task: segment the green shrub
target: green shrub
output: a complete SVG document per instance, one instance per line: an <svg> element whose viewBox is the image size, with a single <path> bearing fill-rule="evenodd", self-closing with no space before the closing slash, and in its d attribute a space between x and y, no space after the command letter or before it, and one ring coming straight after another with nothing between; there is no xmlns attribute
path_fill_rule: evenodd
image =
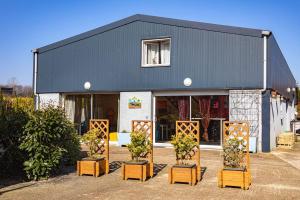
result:
<svg viewBox="0 0 300 200"><path fill-rule="evenodd" d="M101 139L99 137L99 131L96 129L92 129L82 136L82 142L84 142L87 146L89 148L88 155L91 158L96 158L100 155L97 155L98 146L100 145L101 141Z"/></svg>
<svg viewBox="0 0 300 200"><path fill-rule="evenodd" d="M12 98L5 98L8 99L11 101L13 107L20 109L28 113L32 113L34 110L34 102L33 98L27 97L16 97Z"/></svg>
<svg viewBox="0 0 300 200"><path fill-rule="evenodd" d="M29 120L25 127L24 134L20 148L28 153L29 158L24 163L26 173L29 179L37 180L41 178L47 178L54 172L55 172L64 161L73 163L78 159L80 151L79 139L76 134L72 123L67 118L62 108L58 108L48 104L46 108L36 111L31 115Z"/></svg>
<svg viewBox="0 0 300 200"><path fill-rule="evenodd" d="M224 157L224 167L227 168L244 168L244 162L243 162L245 154L244 153L245 149L246 151L246 145L243 139L235 138L228 138L225 142L223 149Z"/></svg>
<svg viewBox="0 0 300 200"><path fill-rule="evenodd" d="M171 144L173 145L176 155L176 161L180 163L181 164L188 164L184 161L192 159L191 158L190 154L195 148L199 148L199 144L198 144L194 135L193 134L189 134L179 133L177 135L173 135L172 137Z"/></svg>
<svg viewBox="0 0 300 200"><path fill-rule="evenodd" d="M141 132L133 132L129 135L131 136L131 141L129 145L127 146L132 156L132 160L133 159L136 161L140 161L138 160L142 157L145 157L149 152L151 149L152 145L151 141L147 138L145 133Z"/></svg>
<svg viewBox="0 0 300 200"><path fill-rule="evenodd" d="M23 163L26 158L26 154L18 148L21 142L21 137L25 126L29 119L29 110L33 110L33 100L29 98L21 98L21 100L18 98L5 98L0 95L0 164L1 168L0 172L0 176L5 177L3 176L22 175L23 173ZM20 102L23 102L26 101L26 106Z"/></svg>

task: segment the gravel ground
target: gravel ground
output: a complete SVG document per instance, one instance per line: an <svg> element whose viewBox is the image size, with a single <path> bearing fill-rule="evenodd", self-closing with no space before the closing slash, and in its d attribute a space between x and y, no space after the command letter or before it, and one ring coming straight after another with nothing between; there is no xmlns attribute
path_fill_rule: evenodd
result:
<svg viewBox="0 0 300 200"><path fill-rule="evenodd" d="M121 179L120 162L129 159L129 154L126 148L111 147L110 159L111 165L111 173L97 178L89 176L77 176L73 168L70 173L43 181L19 183L4 187L0 181L0 199L22 200L37 199L42 200L61 199L59 200L90 199L99 199L103 200L108 199L173 199L244 199L300 199L300 144L297 144L294 150L276 150L275 152L266 154L262 153L251 155L251 170L253 182L249 190L244 190L236 188L217 188L217 172L222 165L221 157L219 151L211 150L201 150L201 165L205 171L202 181L195 186L191 186L184 184L168 184L168 169L170 165L174 164L175 158L174 153L172 148L154 148L154 156L156 176L144 182L133 180L125 181Z"/></svg>

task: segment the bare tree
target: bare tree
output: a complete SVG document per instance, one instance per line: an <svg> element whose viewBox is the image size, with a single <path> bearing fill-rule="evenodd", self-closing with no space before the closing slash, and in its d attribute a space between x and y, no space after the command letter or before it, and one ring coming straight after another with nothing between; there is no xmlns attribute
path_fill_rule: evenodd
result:
<svg viewBox="0 0 300 200"><path fill-rule="evenodd" d="M16 87L18 85L18 81L16 77L11 77L7 82L7 86L15 88L13 87Z"/></svg>
<svg viewBox="0 0 300 200"><path fill-rule="evenodd" d="M28 97L32 96L33 92L32 87L27 85L27 87L25 84L25 86L18 84L18 81L16 77L11 77L7 82L7 83L6 87L10 87L13 88L13 95L20 96Z"/></svg>

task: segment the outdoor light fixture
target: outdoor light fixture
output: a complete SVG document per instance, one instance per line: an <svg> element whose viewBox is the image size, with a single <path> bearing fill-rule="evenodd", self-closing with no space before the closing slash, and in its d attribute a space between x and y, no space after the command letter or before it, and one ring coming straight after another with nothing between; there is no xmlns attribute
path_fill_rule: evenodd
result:
<svg viewBox="0 0 300 200"><path fill-rule="evenodd" d="M288 86L287 91L289 94L291 91L291 90Z"/></svg>
<svg viewBox="0 0 300 200"><path fill-rule="evenodd" d="M188 87L191 86L192 82L192 79L190 78L185 78L183 82L184 85Z"/></svg>
<svg viewBox="0 0 300 200"><path fill-rule="evenodd" d="M84 83L84 89L89 90L90 90L91 86L91 83L87 81L87 82Z"/></svg>
<svg viewBox="0 0 300 200"><path fill-rule="evenodd" d="M282 102L284 99L284 97L282 95L280 99Z"/></svg>
<svg viewBox="0 0 300 200"><path fill-rule="evenodd" d="M292 91L295 92L297 90L294 88L292 88Z"/></svg>

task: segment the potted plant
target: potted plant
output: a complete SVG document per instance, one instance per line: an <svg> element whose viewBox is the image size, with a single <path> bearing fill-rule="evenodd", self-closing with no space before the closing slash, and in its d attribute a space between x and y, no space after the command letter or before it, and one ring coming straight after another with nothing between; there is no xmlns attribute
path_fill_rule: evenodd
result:
<svg viewBox="0 0 300 200"><path fill-rule="evenodd" d="M245 170L245 165L243 161L244 159L244 152L246 149L246 145L242 137L238 138L233 137L226 140L226 141L223 148L223 157L224 157L223 161L224 166L224 170L228 170L243 171Z"/></svg>
<svg viewBox="0 0 300 200"><path fill-rule="evenodd" d="M128 145L128 149L131 154L131 160L129 161L124 162L122 166L122 176L124 180L127 180L128 178L139 179L142 181L145 181L147 177L151 176L150 169L150 164L147 159L146 161L145 158L146 158L148 153L152 150L152 142L149 140L144 132L134 132L130 133L131 141Z"/></svg>
<svg viewBox="0 0 300 200"><path fill-rule="evenodd" d="M196 152L199 151L199 145L196 138L194 134L187 134L179 132L176 136L172 136L171 144L173 145L175 151L176 157L176 164L171 167L169 173L169 182L172 184L176 182L186 182L192 185L195 185L197 180L197 165L191 162L193 154L194 155L196 155Z"/></svg>
<svg viewBox="0 0 300 200"><path fill-rule="evenodd" d="M243 189L248 189L251 182L251 178L249 166L249 160L250 162L249 153L249 127L247 123L239 122L241 123L235 122L224 122L225 129L223 139L224 137L223 148L223 168L219 171L218 176L218 183L219 187L224 187L229 186L240 187Z"/></svg>
<svg viewBox="0 0 300 200"><path fill-rule="evenodd" d="M130 133L128 131L124 130L122 132L118 132L118 146L127 146L130 142Z"/></svg>
<svg viewBox="0 0 300 200"><path fill-rule="evenodd" d="M105 145L99 134L99 130L95 128L90 130L85 134L83 135L81 139L84 144L88 147L88 157L83 158L81 161L77 161L77 171L78 175L88 174L97 177L101 174L108 173L107 166L108 159L103 154L101 145Z"/></svg>

